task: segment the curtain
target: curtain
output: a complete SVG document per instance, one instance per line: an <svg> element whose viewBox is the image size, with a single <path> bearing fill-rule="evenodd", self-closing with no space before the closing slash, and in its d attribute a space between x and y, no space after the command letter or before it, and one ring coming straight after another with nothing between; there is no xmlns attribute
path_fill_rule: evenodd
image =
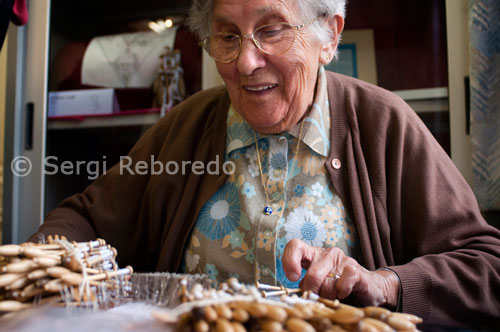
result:
<svg viewBox="0 0 500 332"><path fill-rule="evenodd" d="M471 138L473 151L472 160L472 165L474 181L473 188L483 211L500 210L500 0L469 0L469 23L471 50L470 70L471 114Z"/></svg>

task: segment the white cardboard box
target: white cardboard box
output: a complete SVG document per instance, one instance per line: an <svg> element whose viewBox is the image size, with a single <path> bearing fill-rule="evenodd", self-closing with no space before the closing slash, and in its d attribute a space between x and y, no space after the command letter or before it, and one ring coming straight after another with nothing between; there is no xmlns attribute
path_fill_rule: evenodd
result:
<svg viewBox="0 0 500 332"><path fill-rule="evenodd" d="M103 114L108 114L119 111L119 107L117 99L114 93L114 89L86 89L82 90L76 90L49 92L48 115L51 116L65 116L80 115Z"/></svg>

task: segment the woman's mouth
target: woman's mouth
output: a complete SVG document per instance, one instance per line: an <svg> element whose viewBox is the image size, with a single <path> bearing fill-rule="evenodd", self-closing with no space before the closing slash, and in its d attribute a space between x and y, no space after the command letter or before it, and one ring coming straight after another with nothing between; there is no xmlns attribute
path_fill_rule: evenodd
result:
<svg viewBox="0 0 500 332"><path fill-rule="evenodd" d="M271 85L253 86L247 86L243 88L247 91L254 92L260 92L268 90L273 88L277 86L277 84L269 84Z"/></svg>

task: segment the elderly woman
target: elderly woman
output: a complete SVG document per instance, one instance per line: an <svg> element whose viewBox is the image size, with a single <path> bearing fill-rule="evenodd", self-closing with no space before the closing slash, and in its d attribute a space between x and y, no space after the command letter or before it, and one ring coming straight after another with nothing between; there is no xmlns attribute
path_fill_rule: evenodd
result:
<svg viewBox="0 0 500 332"><path fill-rule="evenodd" d="M206 273L218 281L234 276L247 283L256 281L291 286L301 280L301 286L329 298L351 299L362 305L382 305L419 315L428 322L449 325L472 325L500 317L500 232L488 225L481 216L472 192L456 168L412 110L401 100L389 92L358 80L324 71L323 66L334 59L344 23L345 0L196 0L190 14L190 24L215 62L226 86L201 92L177 106L144 135L130 152L127 168L120 162L81 193L69 198L48 215L38 235L59 234L81 242L101 236L118 249L120 264L131 264L138 270L178 271ZM132 172L138 163L149 165L149 172ZM166 165L170 172L158 172L157 163Z"/></svg>

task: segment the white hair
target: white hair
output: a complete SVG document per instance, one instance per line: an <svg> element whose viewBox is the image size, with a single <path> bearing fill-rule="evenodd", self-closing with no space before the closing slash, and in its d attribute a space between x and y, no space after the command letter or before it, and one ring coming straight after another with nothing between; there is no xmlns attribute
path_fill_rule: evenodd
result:
<svg viewBox="0 0 500 332"><path fill-rule="evenodd" d="M313 19L319 16L326 17L331 17L335 15L339 15L345 17L346 0L295 0L300 14L305 22ZM210 24L212 16L213 6L215 0L194 0L189 12L188 24L192 31L196 33L200 40L210 34ZM321 44L327 44L331 39L333 33L329 26L323 23L323 20L317 20L309 26L313 33L317 38Z"/></svg>
<svg viewBox="0 0 500 332"><path fill-rule="evenodd" d="M345 18L345 14L346 0L297 0L297 5L303 19L306 21L313 19L319 16L326 17L331 17L335 15L339 15ZM334 32L321 20L317 20L310 25L314 35L317 37L321 44L325 44L329 42Z"/></svg>

